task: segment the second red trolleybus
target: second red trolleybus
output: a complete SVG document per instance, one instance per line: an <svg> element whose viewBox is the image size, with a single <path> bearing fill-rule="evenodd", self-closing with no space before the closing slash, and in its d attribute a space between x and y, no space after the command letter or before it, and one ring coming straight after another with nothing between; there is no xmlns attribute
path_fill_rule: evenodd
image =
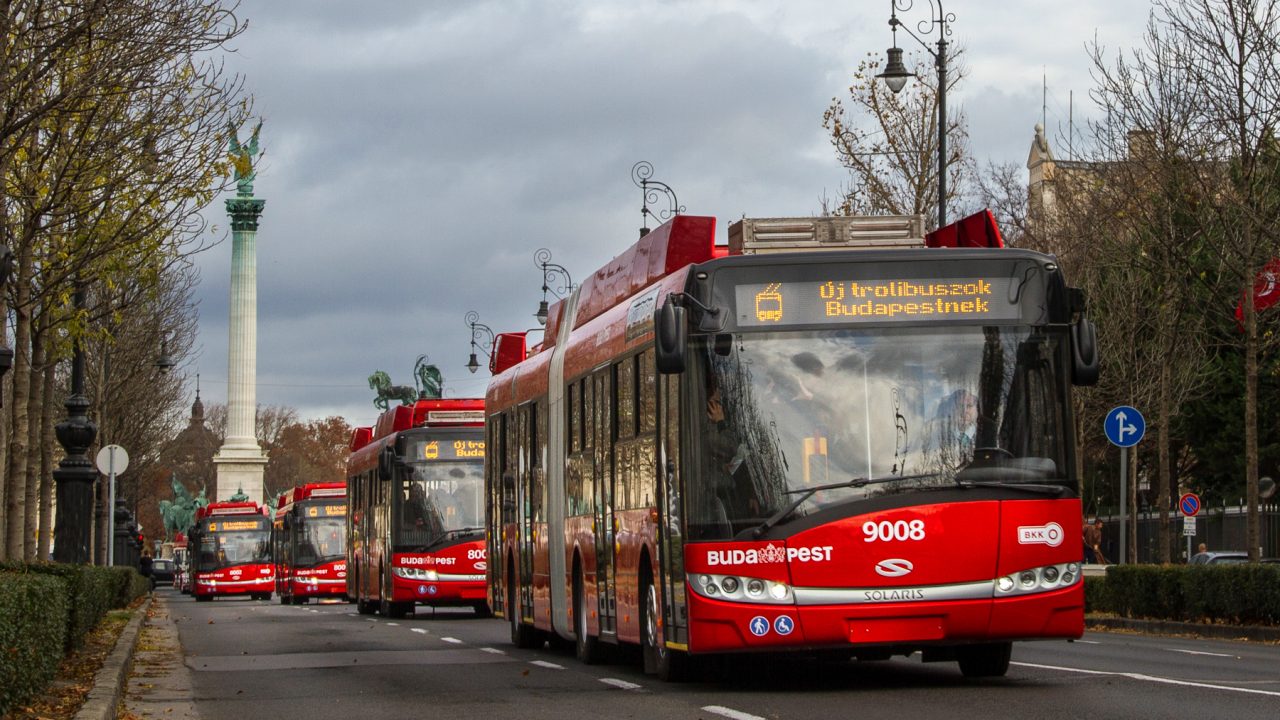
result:
<svg viewBox="0 0 1280 720"><path fill-rule="evenodd" d="M359 428L353 433L352 452L348 460L349 531L347 594L361 613L400 617L412 613L416 604L472 607L480 617L490 613L486 602L483 473L485 450L483 431L483 399L419 399L412 405L403 405L383 412L374 428Z"/></svg>
<svg viewBox="0 0 1280 720"><path fill-rule="evenodd" d="M279 496L273 524L273 552L275 564L276 591L281 604L305 604L309 599L346 598L346 523L347 507L345 482L306 484L286 491Z"/></svg>
<svg viewBox="0 0 1280 720"><path fill-rule="evenodd" d="M1015 640L1079 637L1084 630L1080 543L1070 533L1081 517L1069 389L1097 380L1093 326L1083 316L1083 295L1067 287L1055 258L1019 248L925 248L916 219L837 218L744 220L730 226L728 251L714 246L714 218L677 215L600 270L551 309L543 343L525 358L524 334L499 334L495 343L496 372L486 394L491 605L509 621L513 643L529 647L551 637L576 642L578 657L591 663L606 644L640 644L646 670L676 680L703 654L802 651L867 660L922 652L925 660L954 660L966 676L1003 675Z"/></svg>
<svg viewBox="0 0 1280 720"><path fill-rule="evenodd" d="M274 568L271 555L271 523L264 507L255 502L224 501L211 503L197 510L195 521L188 538L191 561L190 571L193 595L199 601L210 601L216 596L250 595L253 599L270 599L274 586Z"/></svg>

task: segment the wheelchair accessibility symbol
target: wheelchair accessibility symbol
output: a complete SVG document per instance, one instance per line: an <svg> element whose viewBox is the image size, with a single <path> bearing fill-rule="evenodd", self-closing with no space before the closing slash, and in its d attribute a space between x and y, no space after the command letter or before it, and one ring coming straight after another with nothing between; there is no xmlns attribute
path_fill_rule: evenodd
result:
<svg viewBox="0 0 1280 720"><path fill-rule="evenodd" d="M794 629L794 622L788 615L781 615L776 618L773 625L774 630L780 635L785 636L790 634Z"/></svg>
<svg viewBox="0 0 1280 720"><path fill-rule="evenodd" d="M769 621L764 616L754 616L749 623L749 629L752 634L758 637L762 637L769 633L770 627Z"/></svg>

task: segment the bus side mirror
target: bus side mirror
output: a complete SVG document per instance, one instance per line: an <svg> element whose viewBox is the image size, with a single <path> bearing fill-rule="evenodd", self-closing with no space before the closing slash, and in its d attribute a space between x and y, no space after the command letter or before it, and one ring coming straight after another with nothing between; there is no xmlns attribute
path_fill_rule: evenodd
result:
<svg viewBox="0 0 1280 720"><path fill-rule="evenodd" d="M669 295L655 314L655 364L659 373L668 374L678 374L684 372L688 333L684 307L678 306Z"/></svg>
<svg viewBox="0 0 1280 720"><path fill-rule="evenodd" d="M393 469L395 458L394 448L390 445L386 445L380 452L378 458L377 472L379 480L384 481L390 481L393 476Z"/></svg>
<svg viewBox="0 0 1280 720"><path fill-rule="evenodd" d="M1099 376L1099 363L1095 325L1088 319L1082 316L1071 328L1072 362L1072 380L1075 385L1084 386L1091 386L1097 383Z"/></svg>

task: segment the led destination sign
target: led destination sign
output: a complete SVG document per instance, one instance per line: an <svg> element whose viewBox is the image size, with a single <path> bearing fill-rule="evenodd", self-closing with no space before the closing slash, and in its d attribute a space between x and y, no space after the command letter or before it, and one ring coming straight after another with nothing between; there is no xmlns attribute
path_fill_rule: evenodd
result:
<svg viewBox="0 0 1280 720"><path fill-rule="evenodd" d="M267 530L267 521L264 516L263 518L236 520L211 520L207 522L207 532L225 532L246 531Z"/></svg>
<svg viewBox="0 0 1280 720"><path fill-rule="evenodd" d="M937 320L983 320L998 321L1019 320L1023 314L1019 305L1009 300L1010 278L974 277L970 278L885 279L867 280L827 280L738 284L734 287L739 326L753 326Z"/></svg>
<svg viewBox="0 0 1280 720"><path fill-rule="evenodd" d="M474 459L483 460L484 456L485 444L483 440L450 439L430 440L415 443L406 456L419 461L443 461L470 460Z"/></svg>

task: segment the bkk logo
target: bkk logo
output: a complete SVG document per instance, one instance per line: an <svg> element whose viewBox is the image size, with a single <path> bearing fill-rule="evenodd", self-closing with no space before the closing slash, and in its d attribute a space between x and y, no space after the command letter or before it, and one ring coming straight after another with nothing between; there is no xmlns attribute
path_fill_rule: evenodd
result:
<svg viewBox="0 0 1280 720"><path fill-rule="evenodd" d="M1064 533L1062 528L1057 522L1051 522L1043 526L1018 526L1018 544L1043 544L1052 547L1058 547L1064 540Z"/></svg>

